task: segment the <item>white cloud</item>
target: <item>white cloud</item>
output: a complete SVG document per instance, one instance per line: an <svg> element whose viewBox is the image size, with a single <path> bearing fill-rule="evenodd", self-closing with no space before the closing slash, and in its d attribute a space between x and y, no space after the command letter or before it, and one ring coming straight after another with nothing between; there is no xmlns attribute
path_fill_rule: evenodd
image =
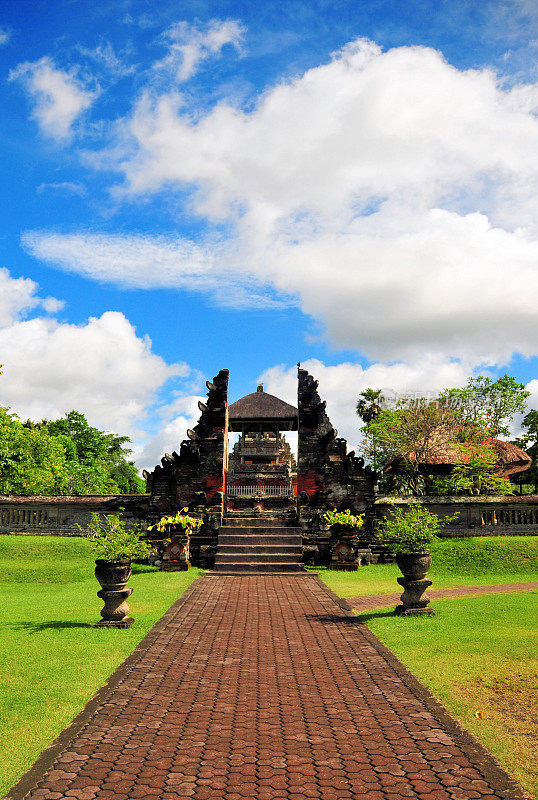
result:
<svg viewBox="0 0 538 800"><path fill-rule="evenodd" d="M222 101L206 112L192 106L178 93L143 92L130 117L120 121L115 146L92 157L96 166L116 169L124 178L123 193L133 197L176 188L206 224L198 243L135 237L104 237L34 233L24 239L27 249L50 264L121 285L192 287L210 291L225 281L245 305L251 292L239 292L244 281L260 305L269 285L299 299L303 310L323 324L333 344L359 350L372 360L418 359L428 354L504 364L514 352L537 354L538 316L533 299L537 295L538 231L536 200L538 185L538 84L505 88L488 69L460 71L446 63L439 52L423 47L398 47L384 53L374 43L358 39L333 56L329 62L267 91L253 108L242 110ZM214 224L224 221L230 233L225 243L211 236Z"/></svg>
<svg viewBox="0 0 538 800"><path fill-rule="evenodd" d="M135 150L118 164L132 193L152 192L172 183L193 185L197 189L199 212L223 218L245 209L257 225L290 222L298 212L314 214L325 224L352 217L375 201L399 197L409 203L435 203L442 199L461 206L462 187L484 203L498 186L525 200L532 196L523 179L537 177L537 121L528 111L538 105L538 86L528 90L524 103L520 91L503 91L490 70L457 71L431 48L401 47L384 53L374 44L359 39L336 54L328 64L312 69L293 81L268 90L254 109L244 112L222 102L201 118L176 94L164 94L155 100L148 93L139 100L130 119L125 120L123 134Z"/></svg>
<svg viewBox="0 0 538 800"><path fill-rule="evenodd" d="M104 282L127 288L171 287L203 292L212 296L219 305L241 308L246 306L262 308L280 307L292 301L265 286L261 275L249 277L231 264L223 264L222 245L215 244L213 249L201 246L181 237L158 237L134 235L78 234L66 235L44 232L26 232L21 238L24 248L34 256L62 269ZM220 260L217 266L217 257L220 253Z"/></svg>
<svg viewBox="0 0 538 800"><path fill-rule="evenodd" d="M186 439L186 430L195 426L200 416L200 411L197 402L207 400L205 396L189 395L177 399L174 403L161 410L161 416L165 416L163 423L155 434L150 437L133 452L133 456L141 467L150 471L158 464L165 453L179 452L181 442Z"/></svg>
<svg viewBox="0 0 538 800"><path fill-rule="evenodd" d="M73 408L85 413L91 423L107 430L131 434L137 430L159 387L169 378L189 373L185 364L168 365L152 351L150 339L138 337L130 322L120 312L107 312L98 318L90 318L86 324L75 325L42 318L16 322L0 330L0 349L4 371L0 385L0 404L10 406L23 418L39 419L43 417L54 418Z"/></svg>
<svg viewBox="0 0 538 800"><path fill-rule="evenodd" d="M124 52L117 54L111 42L107 41L102 41L99 45L94 48L89 48L79 45L78 48L79 52L93 61L107 72L111 74L115 80L133 74L136 70L136 65L126 63L126 53Z"/></svg>
<svg viewBox="0 0 538 800"><path fill-rule="evenodd" d="M81 183L73 181L62 181L60 182L42 183L37 187L36 191L40 194L46 191L51 191L63 194L73 194L84 198L87 194L87 190Z"/></svg>
<svg viewBox="0 0 538 800"><path fill-rule="evenodd" d="M74 408L86 414L90 423L101 428L147 440L149 435L144 429L149 411L153 410L160 388L170 379L181 379L182 390L188 392L199 385L201 376L184 363L168 364L153 351L150 338L138 336L135 329L122 313L110 311L77 325L42 316L24 317L41 309L52 315L63 307L63 302L54 298L40 298L36 282L23 278L12 278L6 269L0 269L0 362L4 365L0 382L0 405L10 407L22 418L55 418ZM155 413L168 422L175 416L185 413L185 400L179 397L163 411L157 404Z"/></svg>
<svg viewBox="0 0 538 800"><path fill-rule="evenodd" d="M47 298L42 298L37 295L38 285L30 279L24 278L12 278L8 270L0 267L0 326L8 326L20 319L33 309L41 307L48 313L53 313L63 307L63 302L51 297Z"/></svg>
<svg viewBox="0 0 538 800"><path fill-rule="evenodd" d="M154 72L171 77L180 83L187 81L199 70L201 63L209 58L220 55L224 45L231 45L240 53L245 30L244 26L239 22L232 20L225 21L214 19L203 26L189 23L183 21L176 23L169 28L162 37L162 41L168 46L168 54L153 65Z"/></svg>
<svg viewBox="0 0 538 800"><path fill-rule="evenodd" d="M461 363L441 358L429 357L410 363L401 362L396 364L374 363L367 367L348 362L329 367L317 359L308 359L300 365L312 374L319 382L318 391L322 400L327 401L327 414L340 435L348 440L348 449L356 449L361 439L360 428L363 423L357 415L355 409L359 394L367 388L382 389L387 397L402 394L435 396L441 389L464 385L470 373L469 367ZM279 397L296 406L297 402L297 368L278 365L265 370L259 377L266 391Z"/></svg>
<svg viewBox="0 0 538 800"><path fill-rule="evenodd" d="M8 43L11 37L12 31L4 26L0 26L0 46Z"/></svg>
<svg viewBox="0 0 538 800"><path fill-rule="evenodd" d="M326 322L331 340L341 346L350 347L359 346L370 359L389 359L415 357L426 351L446 354L479 362L507 363L515 350L528 356L537 352L538 316L535 299L538 295L538 238L531 240L521 232L511 232L490 226L487 217L476 213L464 216L438 209L410 215L401 210L388 210L360 218L343 231L318 234L301 243L284 245L275 255L273 270L276 285L284 291L300 293L304 311Z"/></svg>
<svg viewBox="0 0 538 800"><path fill-rule="evenodd" d="M10 71L9 79L21 81L34 102L33 117L37 122L43 134L57 142L71 138L73 124L82 113L88 109L99 93L99 88L91 90L84 86L73 72L67 72L56 67L51 58L44 57L37 61L23 63Z"/></svg>

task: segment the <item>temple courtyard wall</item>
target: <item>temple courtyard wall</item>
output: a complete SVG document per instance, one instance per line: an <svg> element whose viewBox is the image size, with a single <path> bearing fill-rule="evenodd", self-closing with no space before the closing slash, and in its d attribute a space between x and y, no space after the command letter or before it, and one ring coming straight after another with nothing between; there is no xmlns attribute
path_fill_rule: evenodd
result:
<svg viewBox="0 0 538 800"><path fill-rule="evenodd" d="M424 504L441 518L457 514L458 518L442 529L442 538L501 535L538 535L538 495L510 497L465 497L451 498L430 496L417 498L380 497L371 499L365 505L367 512L365 525L357 535L351 560L364 563L378 558L387 548L375 548L375 529L384 516L390 516L391 505L405 506L416 503ZM145 529L158 520L161 513L150 494L141 495L73 496L38 497L0 496L0 534L80 536L79 525L83 527L90 521L92 512L101 514L120 513L128 524L139 525ZM338 543L328 527L322 525L319 516L313 518L308 508L299 517L303 533L303 556L306 564L331 566L344 569L349 565L345 558L338 558ZM218 540L218 522L210 516L199 533L191 537L191 564L205 568L212 568Z"/></svg>

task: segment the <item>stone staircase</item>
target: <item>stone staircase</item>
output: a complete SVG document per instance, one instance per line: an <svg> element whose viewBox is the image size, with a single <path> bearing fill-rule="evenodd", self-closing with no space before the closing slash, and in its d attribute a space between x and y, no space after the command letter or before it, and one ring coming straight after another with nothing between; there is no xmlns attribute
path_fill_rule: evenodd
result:
<svg viewBox="0 0 538 800"><path fill-rule="evenodd" d="M305 569L302 563L302 529L296 525L296 517L286 512L262 512L256 515L251 511L227 512L219 531L217 551L215 561L214 571L220 574L305 573Z"/></svg>

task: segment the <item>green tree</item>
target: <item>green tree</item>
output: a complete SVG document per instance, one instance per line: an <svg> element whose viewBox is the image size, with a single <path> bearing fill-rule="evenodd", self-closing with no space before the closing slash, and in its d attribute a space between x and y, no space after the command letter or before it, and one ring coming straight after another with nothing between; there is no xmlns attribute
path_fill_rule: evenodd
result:
<svg viewBox="0 0 538 800"><path fill-rule="evenodd" d="M139 478L135 465L126 459L131 451L124 446L129 438L103 432L89 426L84 416L76 411L69 412L65 417L51 422L46 420L36 423L29 420L23 423L8 409L0 407L0 493L19 495L76 495L122 493L138 493L144 490L144 482Z"/></svg>
<svg viewBox="0 0 538 800"><path fill-rule="evenodd" d="M478 430L474 434L471 441L460 442L456 445L462 456L462 461L452 467L451 473L445 477L435 478L432 482L433 491L438 494L447 495L509 495L514 493L514 487L510 480L498 474L498 456L487 436Z"/></svg>
<svg viewBox="0 0 538 800"><path fill-rule="evenodd" d="M359 394L359 399L356 406L356 412L361 419L367 424L374 421L381 411L385 399L382 390L377 390L370 388L368 388Z"/></svg>
<svg viewBox="0 0 538 800"><path fill-rule="evenodd" d="M374 467L380 468L393 461L391 479L385 489L397 489L410 491L414 495L424 494L427 480L424 466L435 462L440 448L453 440L461 427L461 420L457 412L447 406L425 398L402 400L396 408L380 410L374 420L363 427L370 456L375 459Z"/></svg>
<svg viewBox="0 0 538 800"><path fill-rule="evenodd" d="M531 410L525 416L522 421L522 427L524 431L521 436L512 442L524 450L531 456L532 460L530 468L524 472L516 474L512 479L514 483L519 485L521 492L523 484L531 484L534 488L534 493L538 493L538 410Z"/></svg>
<svg viewBox="0 0 538 800"><path fill-rule="evenodd" d="M135 464L127 459L132 450L124 446L130 442L129 437L103 432L89 425L84 415L72 409L64 417L53 421L45 421L41 423L52 436L67 436L75 445L78 464L73 464L72 475L72 491L77 494L122 493L129 494L144 492L145 484L139 476Z"/></svg>
<svg viewBox="0 0 538 800"><path fill-rule="evenodd" d="M0 408L0 489L3 494L30 495L49 494L61 494L65 486L68 473L66 454L66 443L61 439L54 439L37 427L29 428L22 424L15 414L10 413L8 409Z"/></svg>
<svg viewBox="0 0 538 800"><path fill-rule="evenodd" d="M469 379L466 387L446 390L439 396L439 401L458 410L464 422L484 428L494 437L503 436L509 436L510 432L509 426L515 414L524 412L526 408L526 402L530 393L525 389L525 385L516 381L514 377L506 374L494 381L484 375Z"/></svg>
<svg viewBox="0 0 538 800"><path fill-rule="evenodd" d="M498 457L490 437L508 433L508 427L515 413L523 410L529 393L511 377L506 375L496 381L481 377L471 379L463 389L444 390L437 400L404 398L392 409L376 408L379 393L374 390L366 391L357 405L357 411L367 423L362 429L365 439L365 454L379 471L391 463L391 469L380 479L380 489L389 493L397 491L420 495L430 491L446 494L509 494L513 491L510 481L498 475ZM451 474L442 478L433 478L427 473L431 466L440 463L448 464L453 463ZM538 412L536 418L529 416L527 422L532 428L538 456Z"/></svg>

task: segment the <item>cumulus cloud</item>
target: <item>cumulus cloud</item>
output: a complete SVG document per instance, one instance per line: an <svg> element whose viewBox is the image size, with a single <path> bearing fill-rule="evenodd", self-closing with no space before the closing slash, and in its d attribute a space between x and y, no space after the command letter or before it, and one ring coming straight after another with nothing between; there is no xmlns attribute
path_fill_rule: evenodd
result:
<svg viewBox="0 0 538 800"><path fill-rule="evenodd" d="M187 81L199 70L201 63L209 58L220 55L224 45L231 45L240 53L245 32L244 26L239 22L232 20L223 21L216 19L210 21L206 25L192 24L183 21L177 22L168 29L162 37L162 41L167 45L168 51L165 57L153 65L153 72L175 79L179 83Z"/></svg>
<svg viewBox="0 0 538 800"><path fill-rule="evenodd" d="M480 362L507 363L515 350L529 356L537 352L538 322L535 299L538 294L538 239L530 239L521 232L511 232L491 226L486 216L476 213L463 216L438 208L419 214L408 215L390 210L357 219L345 231L317 234L303 242L282 247L274 264L275 284L284 291L300 293L303 310L326 323L331 340L340 346L353 347L358 345L370 359L396 359L419 355L425 350Z"/></svg>
<svg viewBox="0 0 538 800"><path fill-rule="evenodd" d="M441 389L464 385L470 373L469 367L461 363L442 358L426 357L411 363L400 362L395 364L375 363L363 368L360 364L348 362L330 366L316 359L308 359L300 365L312 374L319 382L320 397L327 402L327 413L332 423L338 430L339 434L348 440L349 449L357 448L361 438L360 429L363 423L356 414L355 409L359 394L367 388L382 389L387 398L410 394L417 396L435 396ZM263 383L266 391L279 397L296 406L297 402L297 368L278 365L267 369L258 378Z"/></svg>
<svg viewBox="0 0 538 800"><path fill-rule="evenodd" d="M32 115L37 122L43 134L58 142L69 139L72 134L73 125L79 116L89 108L99 93L98 89L91 90L80 81L73 72L67 72L58 68L50 57L46 56L37 61L23 63L10 71L9 80L20 80L34 103Z"/></svg>
<svg viewBox="0 0 538 800"><path fill-rule="evenodd" d="M128 434L140 439L142 443L151 437L143 428L151 425L146 418L151 410L166 424L192 406L181 397L161 410L157 400L159 391L167 381L174 378L184 392L191 392L200 385L200 376L185 363L168 364L153 351L150 338L138 335L135 329L122 313L110 311L80 324L69 324L50 317L44 317L40 311L55 314L63 305L62 301L38 296L39 287L34 281L24 278L12 278L6 269L0 269L0 361L3 365L3 374L0 380L0 405L10 407L22 418L55 418L74 408L86 414L90 423L107 430Z"/></svg>
<svg viewBox="0 0 538 800"><path fill-rule="evenodd" d="M160 410L161 424L158 430L144 442L137 447L133 454L141 468L151 471L155 465L159 463L163 455L168 452L179 451L180 444L186 437L186 430L194 427L200 416L200 411L197 404L206 400L206 396L192 395L186 395Z"/></svg>
<svg viewBox="0 0 538 800"><path fill-rule="evenodd" d="M31 310L41 306L48 313L54 313L63 307L63 302L52 297L42 298L38 295L38 285L30 279L24 278L12 278L8 270L0 267L0 326L7 326L20 319Z"/></svg>
<svg viewBox="0 0 538 800"><path fill-rule="evenodd" d="M46 232L26 232L21 239L23 246L28 252L54 266L103 282L127 288L180 288L209 294L220 305L238 308L250 307L267 308L288 305L292 300L264 285L262 276L249 276L235 268L232 263L226 264L222 253L224 246L204 247L181 237L158 237L134 235L80 234L64 235Z"/></svg>
<svg viewBox="0 0 538 800"><path fill-rule="evenodd" d="M17 322L0 330L0 350L5 371L0 386L0 404L12 407L20 416L38 419L43 417L54 418L73 408L84 412L92 423L107 430L133 433L154 400L157 389L171 377L184 374L189 370L185 364L168 365L152 351L150 339L140 337L124 315L118 312L105 312L101 317L93 318L80 325L61 323L53 319L37 318Z"/></svg>
<svg viewBox="0 0 538 800"><path fill-rule="evenodd" d="M336 54L328 64L310 70L298 78L268 90L254 109L245 112L221 102L204 116L193 115L178 94L144 95L124 125L123 134L136 151L118 166L124 172L128 187L135 193L155 191L170 183L191 184L197 189L199 212L218 217L234 215L237 209L251 211L257 221L288 220L290 214L308 211L325 220L356 215L375 202L398 196L410 202L437 202L442 198L461 205L462 184L478 198L486 182L488 191L480 199L485 203L498 181L504 190L525 195L524 176L536 176L538 147L536 133L538 124L528 107L538 105L538 87L530 88L524 103L520 91L503 91L490 70L458 70L447 64L438 52L424 47L399 47L384 53L375 45L360 39Z"/></svg>
<svg viewBox="0 0 538 800"><path fill-rule="evenodd" d="M333 55L329 62L267 90L256 105L245 110L221 101L207 112L193 107L177 92L144 91L130 116L118 123L115 146L93 156L95 165L116 169L123 177L122 189L127 198L176 189L206 226L197 243L178 241L172 245L138 236L132 248L127 240L128 259L114 258L114 279L120 286L205 285L222 279L240 287L242 282L268 286L299 299L302 309L321 323L333 344L362 351L369 359L408 360L429 353L479 362L505 363L514 352L537 353L538 316L532 302L537 290L538 85L504 86L490 69L458 70L447 63L439 52L423 47L400 47L384 52L370 41L356 40ZM39 258L102 280L114 241L36 232L24 240L28 249ZM224 221L228 232L225 246L211 234Z"/></svg>

